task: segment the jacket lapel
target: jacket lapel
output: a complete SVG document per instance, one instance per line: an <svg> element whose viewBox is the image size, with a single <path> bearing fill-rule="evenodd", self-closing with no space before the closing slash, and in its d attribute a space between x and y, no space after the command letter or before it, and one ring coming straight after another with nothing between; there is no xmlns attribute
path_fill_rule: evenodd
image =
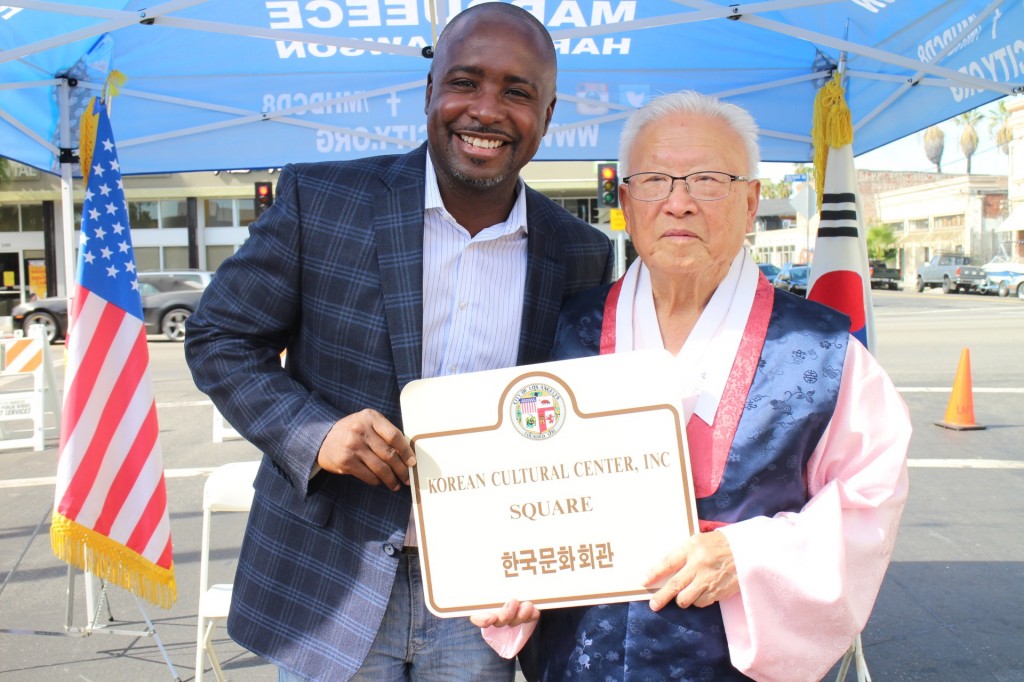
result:
<svg viewBox="0 0 1024 682"><path fill-rule="evenodd" d="M558 220L552 215L549 205L540 202L535 191L527 188L528 261L522 325L517 364L531 364L548 360L562 301L562 294L565 288L565 267L554 232L557 228Z"/></svg>
<svg viewBox="0 0 1024 682"><path fill-rule="evenodd" d="M424 186L426 156L424 145L403 157L382 175L382 182L387 186L373 212L373 229L376 241L383 299L393 356L400 390L411 381L422 378L422 330L423 308L422 302Z"/></svg>

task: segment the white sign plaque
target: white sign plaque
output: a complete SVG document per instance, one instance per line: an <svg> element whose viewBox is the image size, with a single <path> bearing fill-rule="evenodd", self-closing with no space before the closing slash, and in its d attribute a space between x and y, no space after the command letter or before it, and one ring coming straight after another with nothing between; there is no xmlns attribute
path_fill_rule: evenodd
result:
<svg viewBox="0 0 1024 682"><path fill-rule="evenodd" d="M643 584L648 569L697 530L697 517L673 357L665 351L641 351L429 379L410 383L401 395L405 433L413 442L418 460L410 479L427 606L438 616L457 616L496 608L511 598L533 601L539 608L646 599L654 591Z"/></svg>

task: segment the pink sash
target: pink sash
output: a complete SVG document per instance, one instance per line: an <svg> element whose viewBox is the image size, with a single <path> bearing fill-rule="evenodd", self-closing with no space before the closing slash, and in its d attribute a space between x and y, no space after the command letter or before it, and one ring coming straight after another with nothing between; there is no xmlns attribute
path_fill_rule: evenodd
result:
<svg viewBox="0 0 1024 682"><path fill-rule="evenodd" d="M756 370L763 346L774 301L773 288L763 275L759 277L752 308L732 368L712 426L695 415L691 416L686 428L695 493L698 498L704 498L714 494L721 482L729 454ZM616 322L622 283L620 278L611 288L605 303L600 342L600 354L607 354L616 351ZM721 522L700 520L701 531L706 532L726 524Z"/></svg>

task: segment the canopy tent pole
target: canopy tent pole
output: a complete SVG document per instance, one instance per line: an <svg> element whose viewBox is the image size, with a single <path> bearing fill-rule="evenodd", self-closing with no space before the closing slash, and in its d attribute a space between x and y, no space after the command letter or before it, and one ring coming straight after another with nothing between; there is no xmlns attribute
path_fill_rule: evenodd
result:
<svg viewBox="0 0 1024 682"><path fill-rule="evenodd" d="M72 149L70 117L70 90L71 84L66 77L56 87L59 115L61 195L61 229L55 231L55 250L57 274L57 296L70 298L75 275L73 253L74 223L73 183L72 175L74 160ZM69 303L68 310L70 315L71 307Z"/></svg>

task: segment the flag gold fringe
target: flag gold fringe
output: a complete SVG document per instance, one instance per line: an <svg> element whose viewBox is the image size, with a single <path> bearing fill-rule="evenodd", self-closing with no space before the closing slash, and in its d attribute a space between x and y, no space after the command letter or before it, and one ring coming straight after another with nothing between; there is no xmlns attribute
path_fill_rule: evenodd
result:
<svg viewBox="0 0 1024 682"><path fill-rule="evenodd" d="M89 100L80 117L79 138L79 162L83 179L83 184L87 185L89 173L91 169L91 161L95 147L98 123L98 115L94 113L95 97Z"/></svg>
<svg viewBox="0 0 1024 682"><path fill-rule="evenodd" d="M173 563L169 569L160 567L119 543L67 518L55 511L51 523L51 544L56 557L80 569L125 589L153 604L166 609L175 603L177 595Z"/></svg>
<svg viewBox="0 0 1024 682"><path fill-rule="evenodd" d="M815 185L817 193L817 206L819 213L822 205L826 164L829 149L852 144L853 138L852 117L844 97L845 91L841 84L841 72L835 71L832 79L820 89L815 99L811 133L814 150Z"/></svg>
<svg viewBox="0 0 1024 682"><path fill-rule="evenodd" d="M91 169L91 161L95 148L98 123L98 115L94 113L95 102L96 98L92 97L83 111L80 119L79 138L79 150L80 166L84 184L88 184L88 176ZM118 95L127 78L121 71L112 70L105 81L100 101L109 103L112 97Z"/></svg>

